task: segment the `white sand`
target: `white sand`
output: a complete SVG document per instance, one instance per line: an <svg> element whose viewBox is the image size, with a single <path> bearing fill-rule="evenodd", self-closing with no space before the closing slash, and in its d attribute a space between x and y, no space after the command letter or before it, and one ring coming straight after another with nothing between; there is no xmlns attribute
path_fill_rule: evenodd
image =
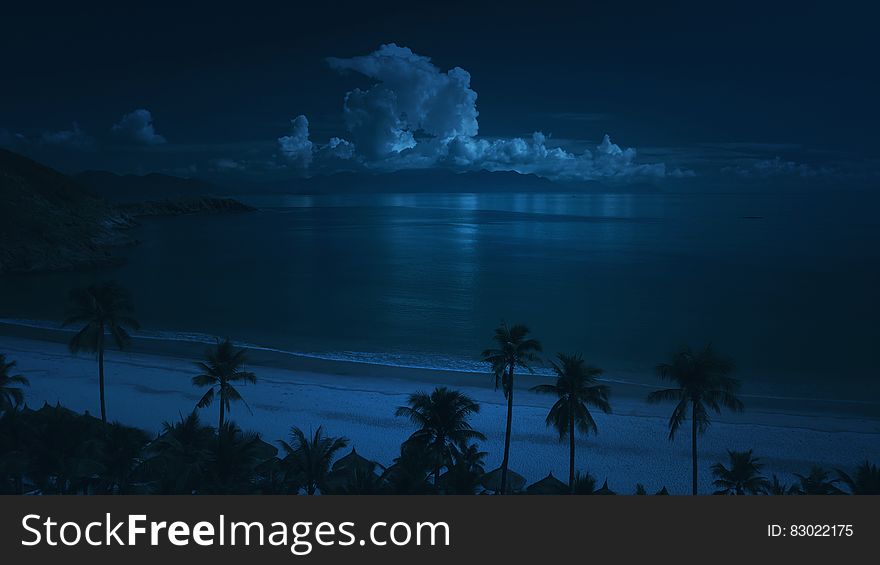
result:
<svg viewBox="0 0 880 565"><path fill-rule="evenodd" d="M506 405L502 394L488 385L489 378L473 375L464 378L439 371L388 369L389 377L382 376L383 368L332 364L317 372L313 360L307 370L251 365L260 383L240 389L254 413L241 404L233 405L231 417L243 428L260 432L268 442L287 437L293 424L308 430L322 425L329 434L347 436L360 453L387 465L398 454L399 444L413 431L408 422L394 416L394 408L405 403L409 393L445 383L463 390L483 406L472 425L488 437L481 448L488 452L487 469L500 465ZM766 462L766 474L776 473L789 482L794 472L807 473L811 464L849 469L865 459L880 461L880 418L835 403L811 405L811 412L795 412L782 402L778 407L766 399L753 403L761 407L741 414L718 416L707 433L700 438L701 492L711 492L710 464L726 459L726 449L751 449ZM668 442L666 425L671 406L648 406L642 399L645 391L612 388L613 415L596 414L599 436L579 437L577 444L577 468L586 469L619 493L632 493L638 481L653 491L665 485L673 493L689 493L690 469L690 437L687 429L672 443ZM171 356L110 351L106 357L107 417L157 433L163 421L172 421L192 410L202 392L189 382L196 372L192 360ZM72 357L62 343L0 336L0 351L18 363L18 371L32 381L25 398L31 408L58 401L75 410L99 414L96 361L91 356ZM515 396L511 467L533 482L550 472L565 481L568 471L568 448L544 422L551 399L528 392L522 388ZM205 422L216 425L217 405L201 410Z"/></svg>

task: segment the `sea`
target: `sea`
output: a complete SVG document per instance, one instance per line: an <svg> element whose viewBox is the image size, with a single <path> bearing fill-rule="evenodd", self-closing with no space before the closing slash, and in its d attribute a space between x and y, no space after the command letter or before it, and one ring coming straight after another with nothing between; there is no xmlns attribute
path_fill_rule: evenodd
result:
<svg viewBox="0 0 880 565"><path fill-rule="evenodd" d="M253 213L144 218L131 234L141 243L118 251L126 260L118 266L82 271L0 277L0 320L10 324L53 327L63 318L69 289L114 279L132 290L141 337L211 342L227 336L239 343L293 354L379 364L485 372L480 351L492 346L493 329L502 322L526 324L542 343L548 361L558 352L579 352L610 379L656 382L655 367L682 346L711 347L736 361L737 375L749 390L785 396L877 402L880 398L880 227L876 194L842 191L821 193L469 194L239 195L239 199L259 208ZM548 373L548 362L536 371Z"/></svg>

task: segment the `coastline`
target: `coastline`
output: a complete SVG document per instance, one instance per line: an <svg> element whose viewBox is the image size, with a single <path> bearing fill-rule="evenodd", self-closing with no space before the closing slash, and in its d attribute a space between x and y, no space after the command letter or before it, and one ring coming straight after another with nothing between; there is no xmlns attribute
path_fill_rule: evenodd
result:
<svg viewBox="0 0 880 565"><path fill-rule="evenodd" d="M231 416L242 428L260 432L267 441L286 439L291 425L313 430L322 424L328 434L347 436L358 452L387 466L398 453L398 446L411 432L409 424L393 414L410 393L443 385L460 389L480 403L482 409L472 423L488 437L480 448L487 452L487 470L500 464L505 402L487 374L390 366L313 358L260 350L249 350L249 369L257 373L258 383L241 391L252 412L240 404L233 406ZM711 491L711 464L726 459L726 449L753 449L765 464L765 471L791 483L794 473L807 474L812 465L850 469L866 459L875 459L880 445L880 420L875 403L794 399L745 395L746 413L715 416L712 427L700 439L701 491ZM668 405L647 405L643 398L652 387L646 384L611 382L613 415L597 414L598 436L578 436L577 468L587 470L621 494L632 493L638 481L652 493L665 485L673 494L689 491L689 438L684 434L674 442L667 441ZM106 353L108 417L158 433L164 421L173 421L192 410L201 393L189 382L207 345L203 343L137 339L131 351ZM0 324L0 351L18 363L17 371L32 381L25 398L31 407L58 402L77 411L97 412L97 378L94 358L86 355L72 356L65 345L68 333ZM552 399L529 392L527 388L547 377L523 375L518 379L510 467L534 482L551 472L558 477L567 475L567 451L544 421ZM214 408L201 409L200 416L209 424L217 417Z"/></svg>

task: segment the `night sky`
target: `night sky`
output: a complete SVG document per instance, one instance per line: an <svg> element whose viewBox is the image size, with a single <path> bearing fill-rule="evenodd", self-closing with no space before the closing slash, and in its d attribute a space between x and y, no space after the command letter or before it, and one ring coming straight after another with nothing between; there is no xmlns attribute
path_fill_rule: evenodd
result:
<svg viewBox="0 0 880 565"><path fill-rule="evenodd" d="M879 177L878 147L877 10L845 2L805 2L767 6L755 3L535 3L526 8L504 3L443 2L349 3L327 1L311 3L243 4L235 9L211 5L162 7L158 4L5 5L0 40L3 57L0 114L0 144L69 172L98 168L122 172L161 172L218 179L270 179L327 174L342 170L387 171L416 168L512 170L564 181L605 179L695 182L695 178L744 184L758 180L839 187L873 186Z"/></svg>

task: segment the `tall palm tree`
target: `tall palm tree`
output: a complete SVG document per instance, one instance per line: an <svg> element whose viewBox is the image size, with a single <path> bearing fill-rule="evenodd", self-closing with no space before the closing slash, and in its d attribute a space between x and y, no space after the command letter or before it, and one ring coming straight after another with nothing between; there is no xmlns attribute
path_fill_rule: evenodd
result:
<svg viewBox="0 0 880 565"><path fill-rule="evenodd" d="M246 353L244 349L236 350L232 342L227 338L206 353L206 361L195 363L203 372L192 379L193 386L210 387L197 404L197 408L203 408L211 405L216 394L219 398L219 421L218 430L222 429L224 425L226 412L230 410L231 401L244 401L234 384L238 382L256 384L256 378L254 373L242 370L246 359Z"/></svg>
<svg viewBox="0 0 880 565"><path fill-rule="evenodd" d="M124 350L132 339L128 332L139 328L138 322L131 316L133 309L130 293L116 282L106 282L83 288L74 289L69 293L70 311L63 325L82 325L81 329L70 339L69 348L72 353L86 351L97 354L98 360L101 419L106 424L104 363L105 341L108 332L119 350Z"/></svg>
<svg viewBox="0 0 880 565"><path fill-rule="evenodd" d="M512 421L514 378L515 369L519 367L532 372L531 365L538 360L537 354L543 350L539 341L529 337L530 330L524 325L519 324L510 326L503 322L495 331L493 338L499 347L485 350L482 354L484 360L490 364L495 378L496 391L500 384L507 401L507 409L504 452L501 467L501 493L506 493L507 484Z"/></svg>
<svg viewBox="0 0 880 565"><path fill-rule="evenodd" d="M337 438L323 435L323 429L319 426L311 438L307 436L304 431L297 427L291 429L292 444L282 441L278 441L286 455L283 461L296 485L303 485L308 495L314 495L316 491L324 491L326 480L330 474L332 463L336 453L348 445L348 440L343 437Z"/></svg>
<svg viewBox="0 0 880 565"><path fill-rule="evenodd" d="M750 450L740 452L728 450L729 462L730 467L726 467L721 462L712 465L712 472L716 479L713 484L720 489L715 494L730 494L741 495L750 494L754 495L766 491L770 484L761 473L763 465L758 458L753 457L751 448Z"/></svg>
<svg viewBox="0 0 880 565"><path fill-rule="evenodd" d="M485 440L485 436L472 428L468 420L472 414L479 412L480 406L468 396L457 390L450 390L445 387L437 387L431 393L419 392L409 395L408 406L397 407L396 416L409 418L412 423L419 427L406 441L412 445L425 450L434 463L434 482L436 486L441 467L451 468L456 456L465 450L471 440Z"/></svg>
<svg viewBox="0 0 880 565"><path fill-rule="evenodd" d="M535 392L555 395L557 400L551 408L546 419L546 424L555 428L559 434L560 441L568 437L570 454L569 489L573 493L575 485L575 428L584 434L599 433L596 424L589 410L590 405L606 413L612 412L608 399L610 390L607 385L597 384L596 379L602 373L602 369L586 364L580 354L569 355L560 353L556 355L559 362L553 362L552 367L557 376L556 384L541 384L530 389Z"/></svg>
<svg viewBox="0 0 880 565"><path fill-rule="evenodd" d="M678 387L651 392L647 399L650 404L665 401L673 401L677 403L669 421L669 438L671 442L691 409L692 435L692 494L696 496L698 483L697 446L697 435L706 431L711 423L709 408L720 414L722 406L734 411L742 411L744 407L743 402L735 395L741 385L738 380L730 376L734 368L732 361L716 354L710 345L699 351L694 351L686 347L674 355L670 362L658 365L657 370L661 379L673 382Z"/></svg>
<svg viewBox="0 0 880 565"><path fill-rule="evenodd" d="M28 386L29 382L26 378L20 375L14 375L10 373L16 365L15 361L7 362L5 354L0 354L0 414L14 409L23 404L24 399L23 386Z"/></svg>

